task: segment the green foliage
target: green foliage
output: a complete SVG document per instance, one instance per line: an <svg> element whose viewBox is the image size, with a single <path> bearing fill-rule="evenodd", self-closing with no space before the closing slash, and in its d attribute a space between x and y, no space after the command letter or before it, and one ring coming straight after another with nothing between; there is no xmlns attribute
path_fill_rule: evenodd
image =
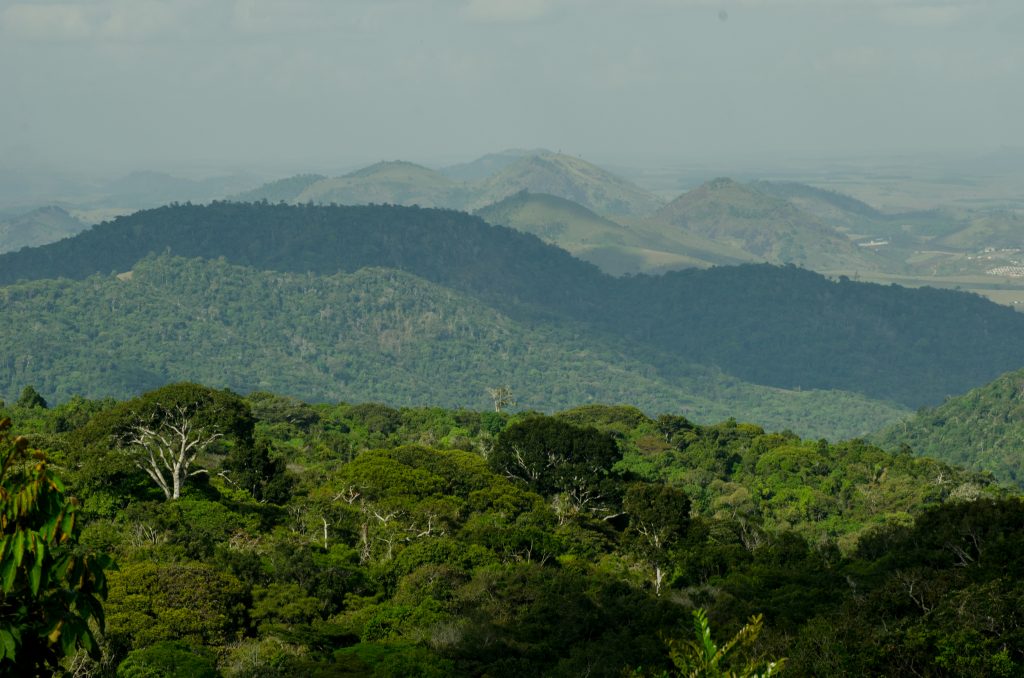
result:
<svg viewBox="0 0 1024 678"><path fill-rule="evenodd" d="M581 428L553 417L530 417L510 425L499 434L495 447L488 457L488 463L495 472L523 483L531 490L548 497L559 495L559 504L568 515L585 514L604 515L614 511L620 500L621 491L620 484L612 472L613 467L622 457L622 453L613 437L592 427Z"/></svg>
<svg viewBox="0 0 1024 678"><path fill-rule="evenodd" d="M37 407L46 408L48 405L45 399L31 386L27 384L22 391L17 401L18 407L31 408Z"/></svg>
<svg viewBox="0 0 1024 678"><path fill-rule="evenodd" d="M29 450L25 437L10 438L10 419L1 419L0 425L0 585L0 672L37 673L54 668L62 657L73 655L80 648L96 655L99 650L91 623L103 628L104 614L100 600L108 593L104 569L112 567L112 561L104 555L94 555L77 548L77 513L60 480L49 468L45 456L37 450Z"/></svg>
<svg viewBox="0 0 1024 678"><path fill-rule="evenodd" d="M731 638L720 646L713 639L706 612L702 609L693 611L693 624L694 638L687 640L675 638L669 640L670 655L679 675L691 678L766 678L780 671L785 666L785 660L739 660L738 655L751 651L761 631L763 620L761 615L754 616ZM738 669L730 668L738 665L742 667Z"/></svg>
<svg viewBox="0 0 1024 678"><path fill-rule="evenodd" d="M117 668L117 678L216 678L220 675L216 668L216 658L213 653L207 650L192 648L183 643L174 641L161 641L150 646L132 651Z"/></svg>
<svg viewBox="0 0 1024 678"><path fill-rule="evenodd" d="M892 450L907 446L919 454L976 470L990 472L998 479L1024 487L1024 469L1019 451L1024 443L1024 369L1002 375L992 382L961 396L950 398L937 407L924 409L908 420L891 425L872 437L879 445Z"/></svg>

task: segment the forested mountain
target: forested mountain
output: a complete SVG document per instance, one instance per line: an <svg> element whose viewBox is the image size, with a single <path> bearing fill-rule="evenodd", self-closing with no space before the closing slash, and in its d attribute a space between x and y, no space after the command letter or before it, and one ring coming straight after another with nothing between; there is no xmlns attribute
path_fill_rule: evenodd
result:
<svg viewBox="0 0 1024 678"><path fill-rule="evenodd" d="M787 388L850 390L916 407L968 390L1024 363L1024 316L973 295L949 291L863 284L843 279L837 282L795 267L746 266L672 272L659 277L613 278L530 235L488 224L459 212L386 206L344 207L217 203L209 206L174 206L141 212L99 225L77 237L38 248L0 255L0 283L64 276L81 279L93 274L128 271L146 254L168 252L183 257L225 258L228 262L260 269L329 275L369 267L396 268L474 297L515 319L538 323L568 319L584 324L588 332L630 342L639 353L654 355L656 369L670 373L676 363L713 365L746 381Z"/></svg>
<svg viewBox="0 0 1024 678"><path fill-rule="evenodd" d="M323 204L334 203L352 205L362 205L372 203L382 203L428 207L461 207L466 200L462 186L436 171L416 164L402 161L391 161L378 163L337 178L324 178L309 185L294 198L294 202L302 203L311 202Z"/></svg>
<svg viewBox="0 0 1024 678"><path fill-rule="evenodd" d="M380 400L394 404L484 408L491 402L487 389L509 384L521 408L548 411L594 401L633 402L650 412L674 411L711 421L731 416L755 417L775 430L790 429L809 436L834 438L862 435L907 413L895 406L843 392L789 391L748 384L712 369L637 352L625 342L600 337L574 322L521 323L466 295L396 270L365 268L348 275L285 274L229 265L223 261L189 260L165 256L141 260L127 276L95 276L84 281L43 281L0 288L5 323L0 328L0 393L13 399L26 383L34 385L48 400L67 401L71 396L125 397L170 381L192 379L245 392L263 390L326 401Z"/></svg>
<svg viewBox="0 0 1024 678"><path fill-rule="evenodd" d="M908 446L917 453L977 470L990 472L1002 480L1024 485L1024 369L1002 375L989 384L948 400L936 407L923 409L910 419L891 425L871 438L889 450Z"/></svg>
<svg viewBox="0 0 1024 678"><path fill-rule="evenodd" d="M889 263L875 253L859 248L840 232L784 199L773 196L726 178L719 178L685 193L658 211L653 219L687 232L736 247L764 261L779 264L792 263L820 270L869 270L889 267Z"/></svg>
<svg viewBox="0 0 1024 678"><path fill-rule="evenodd" d="M57 241L74 235L89 227L60 207L54 205L35 209L27 213L0 220L0 253L17 250L23 247L32 247Z"/></svg>
<svg viewBox="0 0 1024 678"><path fill-rule="evenodd" d="M792 675L967 676L1017 675L1024 664L1024 643L1018 618L1024 591L1024 504L984 476L907 454L891 455L861 442L808 441L733 420L705 427L673 415L650 419L634 408L591 405L548 416L434 408L394 409L378 404L313 405L261 391L246 398L194 384L173 384L124 402L76 400L49 410L29 391L17 406L0 407L0 421L12 416L31 444L48 452L22 464L28 452L0 430L4 469L47 468L64 479L52 491L66 504L65 540L45 550L52 557L86 559L100 551L116 560L94 598L103 598L104 624L91 626L92 646L63 634L57 657L98 675L285 676L597 676L648 675L687 668L685 642L694 639L692 612L703 608L720 647L757 613L765 626L722 654L718 668L740 669L784 658ZM157 454L153 440L137 437L140 425L169 434L179 422L184 416L201 442L180 475L158 465L151 475L135 464ZM54 602L40 618L16 618L0 661L2 671L44 659L24 654L35 643L45 645ZM20 585L34 560L29 553L10 579ZM42 607L24 586L17 590L32 612ZM2 478L12 489L24 482L20 471ZM69 596L89 580L83 574L63 591ZM47 576L40 594L61 586ZM97 618L98 599L85 612Z"/></svg>
<svg viewBox="0 0 1024 678"><path fill-rule="evenodd" d="M481 208L524 190L534 193L550 194L578 203L595 212L611 217L625 215L644 215L652 213L661 206L661 201L653 195L599 167L576 157L554 153L525 156L475 185L470 208Z"/></svg>

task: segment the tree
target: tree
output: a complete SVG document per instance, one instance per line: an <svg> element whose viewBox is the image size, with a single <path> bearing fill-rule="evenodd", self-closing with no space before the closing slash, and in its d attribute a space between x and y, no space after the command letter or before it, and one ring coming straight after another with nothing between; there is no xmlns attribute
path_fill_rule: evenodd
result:
<svg viewBox="0 0 1024 678"><path fill-rule="evenodd" d="M492 399L494 404L495 412L501 412L504 408L513 407L517 404L513 396L510 386L506 385L487 389L489 395Z"/></svg>
<svg viewBox="0 0 1024 678"><path fill-rule="evenodd" d="M10 419L3 419L0 423L0 581L0 674L42 675L55 669L60 659L73 654L81 647L96 656L98 647L89 623L95 622L102 630L104 618L100 600L106 597L105 569L113 565L107 556L84 553L75 548L78 536L76 505L65 495L61 480L52 473L42 452L29 449L25 437L9 438Z"/></svg>
<svg viewBox="0 0 1024 678"><path fill-rule="evenodd" d="M619 481L612 473L612 466L623 457L614 436L591 427L581 428L552 417L531 417L513 424L502 431L488 461L492 469L505 476L525 483L530 489L555 500L556 507L563 507L562 514L586 512L611 514L617 505Z"/></svg>
<svg viewBox="0 0 1024 678"><path fill-rule="evenodd" d="M237 446L251 446L253 423L248 406L236 395L227 391L218 391L194 384L184 383L170 385L146 394L123 405L126 411L118 414L117 436L121 445L132 453L135 465L146 473L162 490L167 500L178 500L186 479L208 472L202 468L192 469L197 457L225 435L230 435Z"/></svg>
<svg viewBox="0 0 1024 678"><path fill-rule="evenodd" d="M34 408L37 407L46 409L48 406L47 401L37 392L33 386L27 385L23 389L17 402L18 407Z"/></svg>
<svg viewBox="0 0 1024 678"><path fill-rule="evenodd" d="M671 563L672 551L686 535L690 524L690 500L685 493L669 485L656 485L643 483L631 486L626 492L623 502L623 509L629 516L629 525L623 535L626 547L653 569L655 592L659 597L667 566Z"/></svg>

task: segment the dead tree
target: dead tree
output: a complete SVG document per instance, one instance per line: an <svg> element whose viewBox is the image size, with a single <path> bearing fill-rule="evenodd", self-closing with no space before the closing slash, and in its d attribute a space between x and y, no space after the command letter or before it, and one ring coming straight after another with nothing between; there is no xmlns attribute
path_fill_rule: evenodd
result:
<svg viewBox="0 0 1024 678"><path fill-rule="evenodd" d="M190 409L185 406L177 406L163 411L149 424L138 424L132 427L126 441L136 455L134 461L137 467L143 470L163 491L167 500L179 500L182 487L187 478L208 472L204 469L190 470L196 457L223 435L217 432L210 432L196 425Z"/></svg>

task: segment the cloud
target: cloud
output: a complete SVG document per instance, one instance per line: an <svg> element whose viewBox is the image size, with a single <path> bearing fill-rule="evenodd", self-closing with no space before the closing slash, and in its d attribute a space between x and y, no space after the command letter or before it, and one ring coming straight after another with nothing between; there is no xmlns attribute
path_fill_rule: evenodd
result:
<svg viewBox="0 0 1024 678"><path fill-rule="evenodd" d="M468 0L463 11L465 16L473 21L484 23L516 23L536 20L548 14L553 8L552 0Z"/></svg>

